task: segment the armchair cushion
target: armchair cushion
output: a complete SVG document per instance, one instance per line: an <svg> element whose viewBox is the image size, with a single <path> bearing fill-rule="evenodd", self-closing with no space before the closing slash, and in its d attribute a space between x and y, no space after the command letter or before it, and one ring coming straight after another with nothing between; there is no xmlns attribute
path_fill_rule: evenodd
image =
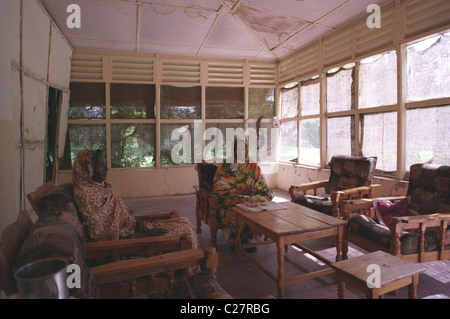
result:
<svg viewBox="0 0 450 319"><path fill-rule="evenodd" d="M328 185L327 186L326 193L331 194L332 192L362 186L367 186L371 185L375 172L375 168L377 160L376 158L336 155L330 160L330 167L331 171Z"/></svg>
<svg viewBox="0 0 450 319"><path fill-rule="evenodd" d="M381 225L388 226L393 217L411 216L415 215L413 212L407 209L410 198L406 197L402 199L394 202L387 200L379 199L375 199L373 204L378 221Z"/></svg>
<svg viewBox="0 0 450 319"><path fill-rule="evenodd" d="M321 212L331 216L332 214L333 203L330 199L330 195L326 194L324 195L320 195L316 196L312 195L301 195L297 196L294 200L294 202L298 204Z"/></svg>

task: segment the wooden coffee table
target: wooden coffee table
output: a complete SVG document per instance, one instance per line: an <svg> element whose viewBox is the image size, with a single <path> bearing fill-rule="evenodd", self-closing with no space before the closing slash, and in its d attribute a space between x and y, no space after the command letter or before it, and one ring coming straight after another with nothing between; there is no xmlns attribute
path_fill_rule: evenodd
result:
<svg viewBox="0 0 450 319"><path fill-rule="evenodd" d="M345 289L346 283L365 293L369 299L375 299L380 298L385 294L406 286L408 286L408 297L411 299L417 299L417 287L419 280L419 274L426 270L422 265L411 262L381 251L378 251L368 254L334 263L330 266L336 270L336 279L338 283L338 295L340 299L345 298ZM374 277L372 277L379 274L378 282Z"/></svg>
<svg viewBox="0 0 450 319"><path fill-rule="evenodd" d="M284 250L291 244L314 256L328 265L333 263L310 249L300 244L300 242L332 236L336 236L336 262L346 258L347 250L343 242L346 221L338 219L291 202L284 202L280 204L288 209L283 210L263 211L255 213L248 212L238 207L233 208L237 218L237 228L236 251L238 259L242 253L266 273L267 275L277 283L279 299L283 297L285 286L291 284L305 280L332 273L335 271L330 267L295 277L285 279L283 270L284 262ZM275 275L257 260L243 249L258 244L249 244L241 245L240 234L240 227L241 221L254 229L255 232L263 234L272 240L262 244L275 242L277 247L278 267L277 275Z"/></svg>

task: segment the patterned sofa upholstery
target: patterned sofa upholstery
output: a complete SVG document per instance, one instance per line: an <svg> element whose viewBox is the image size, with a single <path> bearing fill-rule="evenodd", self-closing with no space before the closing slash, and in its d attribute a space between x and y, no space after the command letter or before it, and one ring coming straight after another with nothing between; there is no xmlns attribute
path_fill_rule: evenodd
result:
<svg viewBox="0 0 450 319"><path fill-rule="evenodd" d="M348 240L369 251L382 250L415 262L420 262L446 259L450 258L450 166L444 165L420 164L413 164L410 169L409 185L406 197L345 201L341 202L341 213L349 222L349 228L347 232ZM388 224L383 222L383 213L376 209L376 202L391 202L389 212L387 209L385 214L390 214L391 219ZM405 201L405 209L400 208L401 201Z"/></svg>
<svg viewBox="0 0 450 319"><path fill-rule="evenodd" d="M319 181L301 185L292 185L289 190L291 198L291 201L298 204L335 217L339 217L339 202L344 199L350 199L366 197L370 198L374 196L375 187L380 186L372 184L376 165L377 159L373 157L365 157L337 155L332 157L330 164L330 176L328 181ZM325 194L317 194L319 188L323 189ZM307 194L308 191L313 191L313 194Z"/></svg>
<svg viewBox="0 0 450 319"><path fill-rule="evenodd" d="M40 259L54 257L66 259L71 264L77 264L81 271L81 288L70 289L71 296L80 299L103 298L125 298L122 296L138 298L208 298L226 299L231 298L223 289L217 281L214 275L217 268L218 259L215 249L211 247L204 249L194 249L189 239L185 239L184 245L179 236L171 235L146 238L127 239L107 242L86 243L84 232L75 207L71 183L54 187L40 198L39 203L40 216L27 235L17 255L15 269L26 264ZM120 254L126 251L132 251L133 256L141 247L147 252L151 251L156 252L157 256L140 256L140 258L122 258L118 261L111 260L103 254L99 259L94 251L99 251L101 255L110 248L118 253L122 243L125 250L120 250ZM126 278L125 285L121 282L115 282L116 278ZM141 275L136 278L128 279L134 273ZM113 270L117 269L117 275L110 275ZM113 277L112 281L108 282L108 277ZM158 249L157 245L164 245L162 248ZM142 269L138 271L139 264ZM94 248L92 252L88 250Z"/></svg>

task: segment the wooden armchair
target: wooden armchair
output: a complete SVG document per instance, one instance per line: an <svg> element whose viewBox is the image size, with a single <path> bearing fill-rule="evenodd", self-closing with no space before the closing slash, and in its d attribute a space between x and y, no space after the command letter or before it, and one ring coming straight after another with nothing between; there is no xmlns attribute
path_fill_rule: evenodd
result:
<svg viewBox="0 0 450 319"><path fill-rule="evenodd" d="M202 221L210 227L211 242L212 246L216 247L217 241L217 233L221 226L218 222L216 212L218 201L217 197L212 192L214 174L217 168L214 164L200 163L195 166L195 168L198 174L199 181L199 185L193 185L196 193L196 210L195 208L196 217L197 233L201 233L201 225Z"/></svg>
<svg viewBox="0 0 450 319"><path fill-rule="evenodd" d="M347 240L368 251L381 250L413 262L423 262L450 259L450 166L442 165L416 164L411 166L409 185L406 196L400 197L347 200L340 202L340 211L344 219L348 220ZM404 210L401 206L402 202L406 204ZM382 206L377 206L380 202L385 204ZM390 209L379 209L386 206Z"/></svg>
<svg viewBox="0 0 450 319"><path fill-rule="evenodd" d="M301 185L294 185L290 187L289 192L291 197L291 201L298 204L335 217L340 217L339 204L344 199L370 198L374 197L375 188L381 186L372 182L375 172L376 163L377 159L373 157L367 157L345 156L337 155L332 158L330 162L330 167L331 171L329 180L325 180L313 182ZM318 191L324 189L320 195Z"/></svg>

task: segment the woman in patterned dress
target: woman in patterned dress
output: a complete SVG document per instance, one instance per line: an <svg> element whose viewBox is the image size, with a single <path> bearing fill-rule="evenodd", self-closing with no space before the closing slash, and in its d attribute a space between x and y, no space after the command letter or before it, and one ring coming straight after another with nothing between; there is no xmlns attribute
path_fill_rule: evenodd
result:
<svg viewBox="0 0 450 319"><path fill-rule="evenodd" d="M245 141L239 142L235 139L234 150L234 163L223 163L218 166L214 179L213 191L218 198L217 217L222 229L222 233L225 239L231 242L236 241L236 219L235 214L231 209L237 204L246 202L257 203L273 200L273 195L269 188L258 164L249 162L248 150L248 146ZM264 236L260 234L255 233L248 225L241 223L240 234L241 244L259 242L264 240ZM237 159L241 158L240 152L245 152L245 160L241 164Z"/></svg>
<svg viewBox="0 0 450 319"><path fill-rule="evenodd" d="M88 149L80 152L74 161L72 178L74 190L74 197L79 212L82 217L85 227L88 240L94 241L113 240L135 237L146 237L162 235L166 233L179 235L183 233L188 233L194 247L199 247L198 240L193 226L187 218L180 217L154 222L148 222L142 223L136 220L132 212L126 205L110 184L106 180L108 170L105 157L100 150L94 150Z"/></svg>

